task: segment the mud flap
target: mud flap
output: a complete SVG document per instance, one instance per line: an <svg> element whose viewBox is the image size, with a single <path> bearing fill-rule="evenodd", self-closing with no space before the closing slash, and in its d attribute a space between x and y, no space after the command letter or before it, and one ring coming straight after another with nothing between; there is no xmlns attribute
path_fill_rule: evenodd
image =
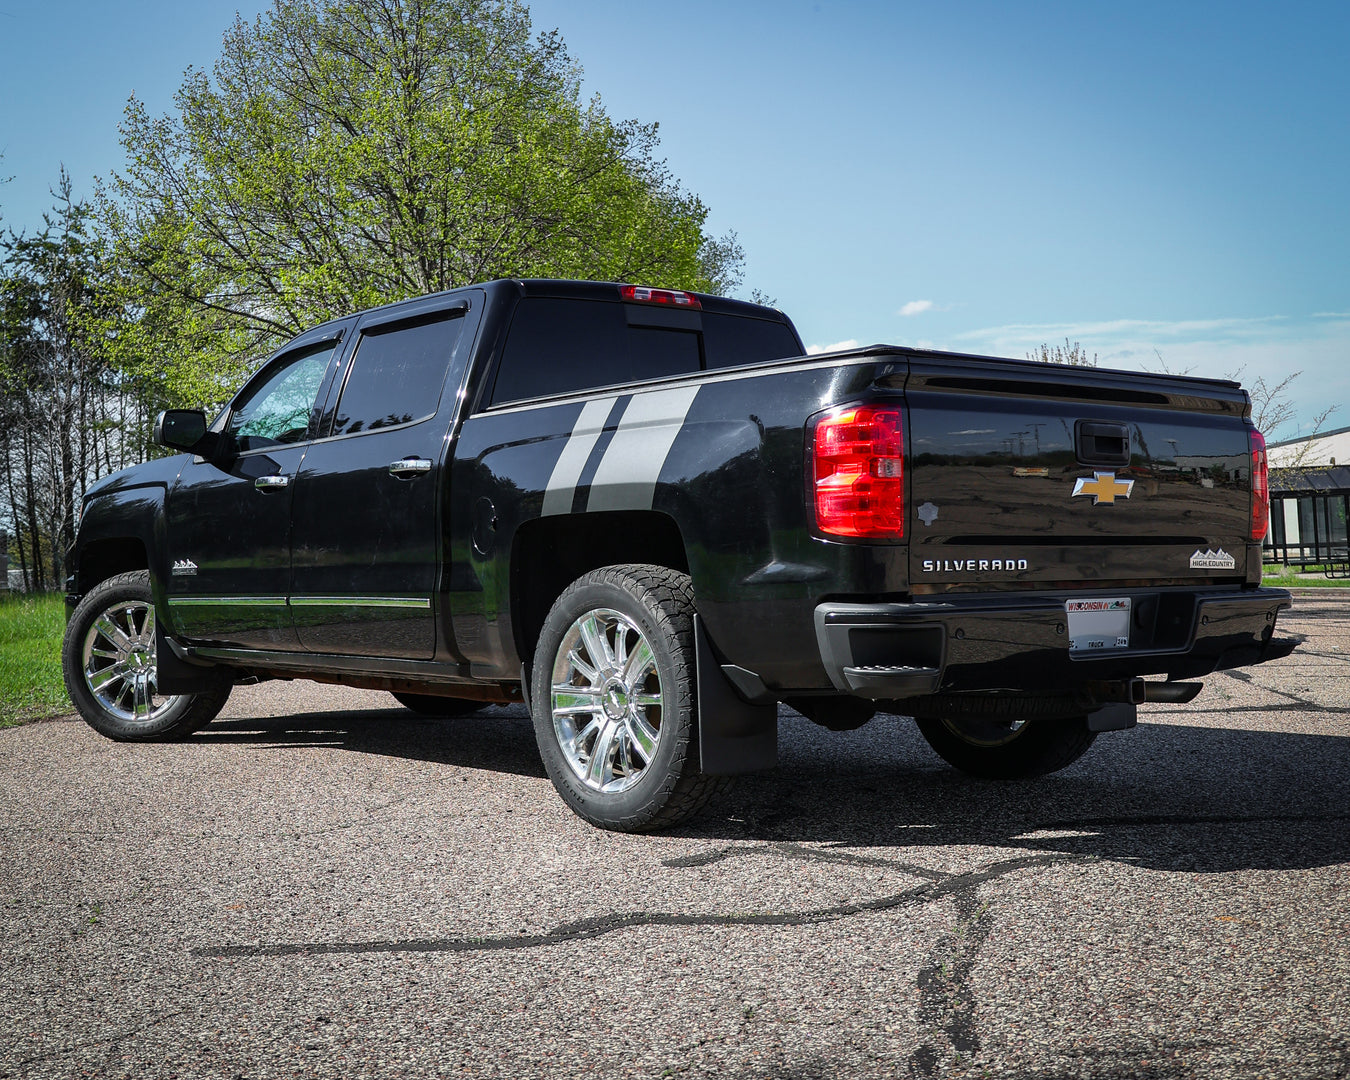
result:
<svg viewBox="0 0 1350 1080"><path fill-rule="evenodd" d="M216 687L220 680L219 670L216 666L193 663L180 656L177 645L163 633L162 620L156 619L155 631L157 676L156 687L160 694L173 695L205 692Z"/></svg>
<svg viewBox="0 0 1350 1080"><path fill-rule="evenodd" d="M694 621L698 707L698 726L701 772L711 775L730 775L765 770L775 766L777 759L777 703L752 704L739 695L725 676L711 648L701 621L695 614Z"/></svg>

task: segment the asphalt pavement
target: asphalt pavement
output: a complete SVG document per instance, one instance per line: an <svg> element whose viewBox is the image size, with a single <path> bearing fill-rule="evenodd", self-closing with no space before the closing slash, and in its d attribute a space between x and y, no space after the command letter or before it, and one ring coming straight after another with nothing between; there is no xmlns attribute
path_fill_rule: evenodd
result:
<svg viewBox="0 0 1350 1080"><path fill-rule="evenodd" d="M384 694L292 682L237 689L223 718L179 745L116 745L70 718L0 732L0 1077L733 1077L1350 1077L1350 595L1301 598L1280 628L1306 640L1287 660L1212 678L1189 706L1148 706L1138 729L1103 735L1080 763L1047 779L1007 784L976 781L948 770L905 718L881 717L856 732L832 734L783 709L777 770L741 780L698 821L658 837L604 834L572 816L545 779L524 709L490 707L467 719L422 720Z"/></svg>

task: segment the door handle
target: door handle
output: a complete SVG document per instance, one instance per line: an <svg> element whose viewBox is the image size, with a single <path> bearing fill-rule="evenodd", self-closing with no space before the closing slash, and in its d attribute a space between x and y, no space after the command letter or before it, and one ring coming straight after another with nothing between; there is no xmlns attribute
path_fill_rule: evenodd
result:
<svg viewBox="0 0 1350 1080"><path fill-rule="evenodd" d="M254 480L254 489L264 492L270 492L286 489L289 484L289 477L283 475L261 476Z"/></svg>
<svg viewBox="0 0 1350 1080"><path fill-rule="evenodd" d="M389 473L399 479L412 479L430 472L432 467L431 460L409 457L391 463L388 467Z"/></svg>

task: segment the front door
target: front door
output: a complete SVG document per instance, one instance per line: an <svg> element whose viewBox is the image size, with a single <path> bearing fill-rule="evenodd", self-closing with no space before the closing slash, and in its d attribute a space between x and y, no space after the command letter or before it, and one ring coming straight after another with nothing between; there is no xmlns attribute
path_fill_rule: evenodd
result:
<svg viewBox="0 0 1350 1080"><path fill-rule="evenodd" d="M436 651L435 602L440 554L438 517L444 461L481 296L477 291L404 305L366 316L346 370L334 378L320 432L325 436L310 446L296 479L293 509L291 607L301 645L315 653L430 659Z"/></svg>
<svg viewBox="0 0 1350 1080"><path fill-rule="evenodd" d="M291 516L295 481L319 419L315 406L340 342L340 333L329 328L315 340L307 334L275 358L237 395L221 429L227 449L211 461L198 457L186 465L166 499L166 547L171 568L166 592L175 634L193 643L285 650L300 649L287 601L290 584Z"/></svg>

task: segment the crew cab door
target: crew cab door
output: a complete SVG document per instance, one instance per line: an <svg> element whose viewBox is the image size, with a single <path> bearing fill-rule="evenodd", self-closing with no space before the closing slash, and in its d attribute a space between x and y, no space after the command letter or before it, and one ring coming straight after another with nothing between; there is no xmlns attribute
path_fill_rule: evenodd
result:
<svg viewBox="0 0 1350 1080"><path fill-rule="evenodd" d="M308 449L296 479L292 511L290 604L301 645L315 653L427 659L436 653L435 604L441 548L439 520L444 461L458 405L459 392L482 305L482 292L470 291L373 312L358 323L356 344L334 377L320 426L321 438Z"/></svg>
<svg viewBox="0 0 1350 1080"><path fill-rule="evenodd" d="M317 425L319 395L329 379L347 326L328 326L299 337L268 363L237 395L219 428L226 447L213 461L198 456L185 466L166 499L166 550L171 569L166 592L175 632L185 640L219 645L288 650L300 648L287 603L290 580L290 524L294 481Z"/></svg>

